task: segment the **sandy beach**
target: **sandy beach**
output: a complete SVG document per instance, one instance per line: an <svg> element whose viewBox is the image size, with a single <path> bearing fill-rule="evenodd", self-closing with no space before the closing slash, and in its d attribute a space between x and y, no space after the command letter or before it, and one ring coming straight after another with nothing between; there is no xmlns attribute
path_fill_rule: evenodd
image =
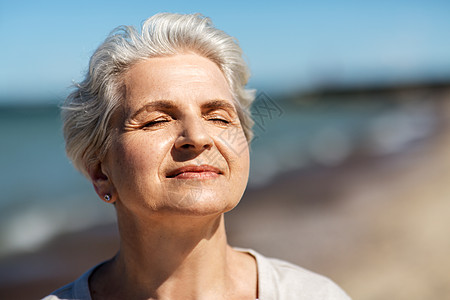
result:
<svg viewBox="0 0 450 300"><path fill-rule="evenodd" d="M371 300L380 299L450 299L449 259L450 247L450 219L448 215L450 211L450 127L447 123L436 135L423 142L414 145L405 153L382 157L356 157L337 167L297 171L284 174L266 186L248 190L238 207L226 215L226 221L230 245L247 248L253 248L265 255L284 259L330 277L345 289L353 299ZM18 254L0 259L0 299L39 299L58 287L75 279L89 268L113 255L117 251L118 240L115 225L111 224L60 236L35 252Z"/></svg>

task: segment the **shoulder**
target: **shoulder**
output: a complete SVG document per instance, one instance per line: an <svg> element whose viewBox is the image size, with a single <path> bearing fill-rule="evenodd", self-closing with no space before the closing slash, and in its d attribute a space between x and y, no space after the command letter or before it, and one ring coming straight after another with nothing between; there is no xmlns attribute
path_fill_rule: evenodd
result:
<svg viewBox="0 0 450 300"><path fill-rule="evenodd" d="M300 296L306 299L350 299L341 288L328 278L310 271L298 266L282 260L270 258L266 258L273 275L272 282L276 282L276 287L282 295L291 296ZM280 299L284 299L284 297L280 297Z"/></svg>
<svg viewBox="0 0 450 300"><path fill-rule="evenodd" d="M74 292L74 282L71 283L66 285L54 291L49 295L41 299L42 300L56 300L75 299Z"/></svg>
<svg viewBox="0 0 450 300"><path fill-rule="evenodd" d="M82 275L76 280L54 291L49 295L41 299L42 300L91 300L90 292L89 287L89 278L96 268L97 268L102 264L99 264L86 272Z"/></svg>
<svg viewBox="0 0 450 300"><path fill-rule="evenodd" d="M310 300L319 299L342 300L350 300L350 297L338 286L330 279L283 260L272 258L268 258L252 250L245 250L256 258L258 269L258 282L259 296L260 300L271 299L306 299Z"/></svg>

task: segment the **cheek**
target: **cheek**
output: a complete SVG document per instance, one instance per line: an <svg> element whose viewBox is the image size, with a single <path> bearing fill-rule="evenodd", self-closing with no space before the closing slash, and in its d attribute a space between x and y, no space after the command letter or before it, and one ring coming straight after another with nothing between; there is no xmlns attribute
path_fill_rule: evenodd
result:
<svg viewBox="0 0 450 300"><path fill-rule="evenodd" d="M169 146L169 139L163 139L154 137L150 135L136 135L123 137L119 140L117 142L114 147L114 163L117 167L115 172L119 177L132 176L128 178L134 178L139 179L142 175L151 176L158 175L158 171L165 156L167 155Z"/></svg>
<svg viewBox="0 0 450 300"><path fill-rule="evenodd" d="M217 138L227 149L227 151L240 155L242 153L248 152L248 143L246 139L245 135L243 131L240 127L232 127L217 133Z"/></svg>
<svg viewBox="0 0 450 300"><path fill-rule="evenodd" d="M222 148L227 157L227 159L230 163L234 170L231 170L238 174L241 179L246 181L248 179L249 165L249 150L248 143L245 137L243 130L240 128L232 128L223 132L219 136L219 141L221 142Z"/></svg>
<svg viewBox="0 0 450 300"><path fill-rule="evenodd" d="M237 159L239 167L240 167L241 179L243 181L245 181L245 186L247 183L249 175L250 163L249 151L248 144L246 144L246 146L239 154Z"/></svg>

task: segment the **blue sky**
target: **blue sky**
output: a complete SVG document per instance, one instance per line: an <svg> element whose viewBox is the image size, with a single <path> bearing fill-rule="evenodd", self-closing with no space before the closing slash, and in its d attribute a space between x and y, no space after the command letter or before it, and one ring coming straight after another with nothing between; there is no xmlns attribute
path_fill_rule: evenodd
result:
<svg viewBox="0 0 450 300"><path fill-rule="evenodd" d="M250 85L263 90L276 92L307 89L326 83L345 84L357 84L369 82L405 81L424 78L450 77L450 1L309 1L188 1L40 1L0 0L0 35L2 39L0 50L0 101L55 101L62 98L68 93L71 82L80 80L92 53L112 29L123 24L138 26L149 16L164 11L183 13L199 12L212 18L217 27L236 37L244 50L253 74Z"/></svg>

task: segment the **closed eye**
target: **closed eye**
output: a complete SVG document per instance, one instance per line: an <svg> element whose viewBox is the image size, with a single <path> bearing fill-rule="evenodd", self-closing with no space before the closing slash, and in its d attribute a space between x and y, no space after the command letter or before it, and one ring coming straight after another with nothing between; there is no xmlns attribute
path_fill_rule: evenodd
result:
<svg viewBox="0 0 450 300"><path fill-rule="evenodd" d="M230 121L224 118L218 117L211 117L213 118L208 118L208 120L213 122L216 123L224 125L224 124L227 125L225 124L230 124Z"/></svg>
<svg viewBox="0 0 450 300"><path fill-rule="evenodd" d="M143 128L156 127L163 126L165 122L166 123L170 121L171 120L164 118L160 118L156 119L146 123L142 126Z"/></svg>

